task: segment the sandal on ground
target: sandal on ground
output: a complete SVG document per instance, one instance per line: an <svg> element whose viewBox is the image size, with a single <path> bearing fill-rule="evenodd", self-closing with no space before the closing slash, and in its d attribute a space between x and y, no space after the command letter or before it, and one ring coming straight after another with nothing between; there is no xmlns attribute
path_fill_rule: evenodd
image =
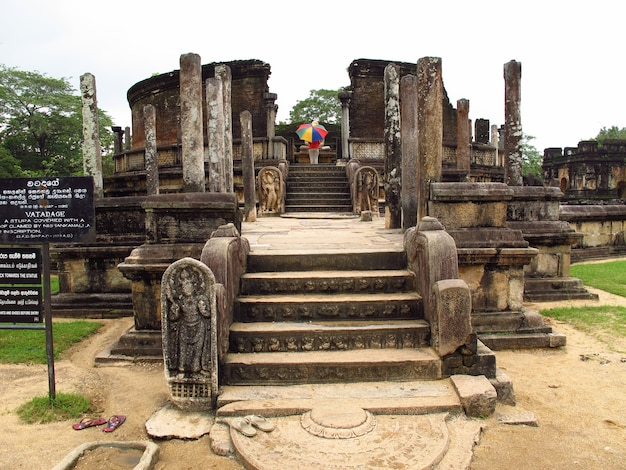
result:
<svg viewBox="0 0 626 470"><path fill-rule="evenodd" d="M108 421L104 418L98 418L94 419L90 418L84 418L78 423L72 425L73 429L76 430L81 430L90 427L94 426L98 426L106 423Z"/></svg>
<svg viewBox="0 0 626 470"><path fill-rule="evenodd" d="M258 415L249 415L244 418L253 426L264 432L270 432L274 430L275 426L263 417Z"/></svg>
<svg viewBox="0 0 626 470"><path fill-rule="evenodd" d="M256 435L256 431L252 425L247 417L243 418L236 418L230 421L230 426L245 436L252 437Z"/></svg>
<svg viewBox="0 0 626 470"><path fill-rule="evenodd" d="M105 428L103 428L103 432L111 432L113 431L120 426L125 422L126 417L122 415L115 415L111 417L110 417Z"/></svg>

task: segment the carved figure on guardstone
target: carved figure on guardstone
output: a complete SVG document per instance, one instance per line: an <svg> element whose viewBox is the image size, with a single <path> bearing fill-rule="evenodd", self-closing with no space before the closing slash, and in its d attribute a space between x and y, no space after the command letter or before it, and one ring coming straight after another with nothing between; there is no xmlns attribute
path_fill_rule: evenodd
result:
<svg viewBox="0 0 626 470"><path fill-rule="evenodd" d="M171 264L163 274L161 299L163 346L165 371L173 402L182 408L193 408L198 405L204 406L212 404L212 391L217 389L216 325L217 307L215 276L204 263L192 258L184 258Z"/></svg>
<svg viewBox="0 0 626 470"><path fill-rule="evenodd" d="M280 215L283 211L284 194L282 174L278 168L269 166L263 168L259 171L258 180L260 207L260 213L266 215L271 214Z"/></svg>
<svg viewBox="0 0 626 470"><path fill-rule="evenodd" d="M379 180L377 171L372 167L363 166L359 168L355 174L353 183L356 190L356 194L354 212L359 214L362 212L367 211L371 212L374 217L379 216L378 197L378 192Z"/></svg>

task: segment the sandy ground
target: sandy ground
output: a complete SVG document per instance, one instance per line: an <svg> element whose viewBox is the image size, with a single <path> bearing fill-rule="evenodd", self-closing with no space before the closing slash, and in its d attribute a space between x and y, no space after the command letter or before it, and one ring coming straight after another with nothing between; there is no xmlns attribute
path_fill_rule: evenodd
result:
<svg viewBox="0 0 626 470"><path fill-rule="evenodd" d="M608 344L593 336L580 332L561 322L553 327L567 336L567 346L558 350L497 351L497 364L512 379L517 399L516 410L533 412L538 422L538 427L500 424L494 416L485 420L485 429L476 448L471 469L611 469L626 468L626 342ZM148 438L145 429L145 421L168 400L161 364L131 364L94 367L94 357L131 325L133 319L105 320L105 325L95 336L70 350L55 366L57 391L83 393L90 397L96 410L92 416L126 415L127 421L112 434L104 433L99 426L75 432L70 421L41 425L27 425L20 422L14 410L33 397L48 394L46 365L0 365L0 413L3 425L0 434L0 469L45 469L53 467L78 445L97 440L143 440ZM209 437L196 440L175 440L157 441L161 450L157 469L240 469L240 465L231 459L214 455L210 449ZM592 304L626 304L626 299L601 293L601 300ZM130 468L100 461L89 467L101 469ZM510 411L510 407L498 406L497 412ZM539 304L539 308L549 308L553 304ZM572 306L583 302L572 301Z"/></svg>

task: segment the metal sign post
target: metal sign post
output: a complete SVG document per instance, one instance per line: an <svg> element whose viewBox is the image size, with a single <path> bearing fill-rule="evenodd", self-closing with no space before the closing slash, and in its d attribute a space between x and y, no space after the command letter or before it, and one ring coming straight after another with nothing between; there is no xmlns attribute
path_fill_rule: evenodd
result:
<svg viewBox="0 0 626 470"><path fill-rule="evenodd" d="M48 374L49 396L51 401L56 399L56 387L54 361L53 333L52 326L51 299L50 266L49 243L45 242L42 248L43 281L44 299L44 315L46 338L46 350L48 366Z"/></svg>

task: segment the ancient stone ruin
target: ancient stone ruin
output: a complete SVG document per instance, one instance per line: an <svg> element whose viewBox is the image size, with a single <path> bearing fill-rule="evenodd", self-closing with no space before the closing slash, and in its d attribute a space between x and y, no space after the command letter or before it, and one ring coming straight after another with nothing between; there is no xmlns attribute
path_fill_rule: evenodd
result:
<svg viewBox="0 0 626 470"><path fill-rule="evenodd" d="M469 120L470 100L463 99L451 104L444 86L441 58L427 56L412 63L357 59L348 68L350 84L339 95L342 107L342 135L329 139L316 164L305 161L308 154L294 135L275 135L276 95L266 86L271 66L256 60L203 65L197 54L184 54L180 69L136 83L128 92L134 126L116 132L115 175L103 179L103 195L96 201L97 243L54 248L62 287L53 307L57 314L133 315L135 325L110 349L113 357L163 357L171 400L182 409L216 409L220 420L212 432L214 450L229 453L233 442L239 455L254 456L249 437L271 439L271 432L257 433L265 424L259 412L267 405L278 416L303 415L298 431L324 438L333 427L333 440L378 432L376 416L413 414L416 404L411 399L393 409L382 396L369 402L368 409L346 406L346 418L338 427L335 415L301 402L278 405L284 397L269 386L278 385L300 397L298 386L317 385L317 393L332 394L337 384L373 382L388 395L397 393L392 382L437 382L448 402L437 409L473 417L494 412L496 399L511 404L515 401L510 381L496 366L495 350L507 348L560 347L566 338L544 323L539 313L524 309L523 301L590 297L581 282L568 276L573 249L583 237L572 225L579 221L562 201L579 163L549 151L544 167L551 180L559 178L561 186L524 186L521 171L521 64L512 61L504 65L505 123L500 129L485 119ZM242 232L243 222L254 223L258 217L302 216L319 213L371 220L384 216L385 228L403 235L402 249L346 250L339 252L255 252ZM623 212L617 211L612 225L619 234L610 239L623 246ZM613 168L597 170L598 187L605 189L605 175L617 173ZM250 395L261 391L270 402L252 403ZM433 427L448 426L443 418ZM230 432L230 440L215 437Z"/></svg>

